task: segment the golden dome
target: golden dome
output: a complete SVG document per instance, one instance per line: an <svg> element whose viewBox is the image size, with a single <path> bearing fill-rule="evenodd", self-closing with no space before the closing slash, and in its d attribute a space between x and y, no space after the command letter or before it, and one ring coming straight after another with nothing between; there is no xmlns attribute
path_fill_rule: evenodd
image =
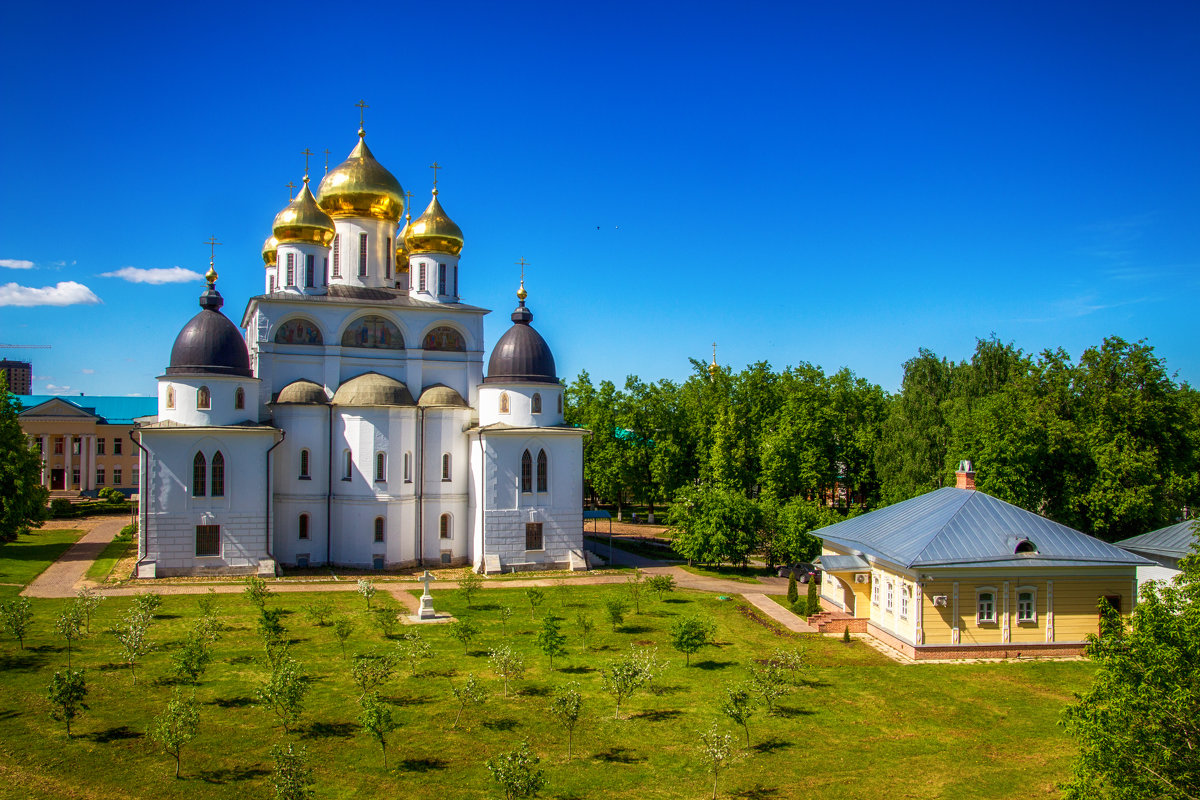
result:
<svg viewBox="0 0 1200 800"><path fill-rule="evenodd" d="M433 252L450 254L456 256L460 254L464 244L462 231L448 216L439 204L436 187L429 205L423 214L408 226L404 238L406 249L411 253Z"/></svg>
<svg viewBox="0 0 1200 800"><path fill-rule="evenodd" d="M320 207L309 189L307 176L302 190L291 203L276 215L273 225L273 238L279 243L297 243L302 244L313 243L328 247L335 234L333 219Z"/></svg>
<svg viewBox="0 0 1200 800"><path fill-rule="evenodd" d="M397 272L407 272L409 268L409 260L410 252L407 246L406 237L411 221L410 217L401 228L396 237L395 242L395 263Z"/></svg>
<svg viewBox="0 0 1200 800"><path fill-rule="evenodd" d="M278 240L273 234L264 241L262 252L262 256L266 266L275 266L277 263L277 250Z"/></svg>
<svg viewBox="0 0 1200 800"><path fill-rule="evenodd" d="M319 205L334 218L357 217L368 217L398 223L404 212L405 194L399 182L375 158L365 143L363 132L360 128L358 143L344 162L327 173L321 182L318 191Z"/></svg>

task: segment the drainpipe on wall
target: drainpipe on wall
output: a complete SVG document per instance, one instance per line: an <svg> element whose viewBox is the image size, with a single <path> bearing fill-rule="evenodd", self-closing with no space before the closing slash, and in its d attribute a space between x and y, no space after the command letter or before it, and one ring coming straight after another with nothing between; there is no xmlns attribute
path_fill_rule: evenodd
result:
<svg viewBox="0 0 1200 800"><path fill-rule="evenodd" d="M265 514L265 548L267 557L273 559L271 529L271 497L272 493L271 472L271 452L286 440L286 431L279 429L280 439L265 452L266 465Z"/></svg>
<svg viewBox="0 0 1200 800"><path fill-rule="evenodd" d="M481 482L479 500L481 530L480 565L476 569L477 573L481 569L486 574L486 484L486 454L483 430L478 433L481 453L481 465L480 470Z"/></svg>
<svg viewBox="0 0 1200 800"><path fill-rule="evenodd" d="M128 431L128 436L139 448L145 456L144 469L140 470L138 489L139 500L138 505L138 553L137 564L140 565L141 561L145 558L147 541L146 524L148 516L145 512L145 492L142 487L143 483L148 483L150 467L150 455L148 450L132 435L136 432L135 428Z"/></svg>
<svg viewBox="0 0 1200 800"><path fill-rule="evenodd" d="M333 450L333 405L328 404L328 436L327 459L327 493L326 497L327 515L327 539L326 567L332 572L331 556L332 522L333 471L332 464L334 459Z"/></svg>
<svg viewBox="0 0 1200 800"><path fill-rule="evenodd" d="M418 450L419 462L417 469L417 527L418 541L417 560L420 567L424 567L423 548L423 504L425 445L425 410L422 406L418 409L419 419L419 446Z"/></svg>

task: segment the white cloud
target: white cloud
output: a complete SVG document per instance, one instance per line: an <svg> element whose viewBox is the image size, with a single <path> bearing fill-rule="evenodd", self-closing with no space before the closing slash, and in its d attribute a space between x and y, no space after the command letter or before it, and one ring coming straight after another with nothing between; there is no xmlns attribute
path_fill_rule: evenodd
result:
<svg viewBox="0 0 1200 800"><path fill-rule="evenodd" d="M103 301L84 285L73 281L62 281L51 287L26 287L13 282L0 286L0 306L66 306L78 304L99 304Z"/></svg>
<svg viewBox="0 0 1200 800"><path fill-rule="evenodd" d="M27 260L2 258L0 261L0 267L12 269L28 270L34 268L34 262Z"/></svg>
<svg viewBox="0 0 1200 800"><path fill-rule="evenodd" d="M95 369L83 368L85 369L81 369L82 374L90 375L95 373Z"/></svg>
<svg viewBox="0 0 1200 800"><path fill-rule="evenodd" d="M53 384L46 384L46 391L50 393L60 393L69 391L72 388L69 386L60 386Z"/></svg>
<svg viewBox="0 0 1200 800"><path fill-rule="evenodd" d="M203 280L203 274L178 266L170 268L150 268L124 267L114 271L100 274L100 277L117 278L133 283L141 283L157 285L173 283L182 283Z"/></svg>

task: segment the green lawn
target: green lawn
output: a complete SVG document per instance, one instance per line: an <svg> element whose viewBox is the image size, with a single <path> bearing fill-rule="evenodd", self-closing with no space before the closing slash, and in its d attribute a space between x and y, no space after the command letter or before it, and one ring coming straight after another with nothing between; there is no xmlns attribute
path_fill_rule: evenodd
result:
<svg viewBox="0 0 1200 800"><path fill-rule="evenodd" d="M775 574L775 570L764 567L747 567L723 565L714 567L682 566L683 569L695 575L715 578L751 584L760 584L759 577L768 577Z"/></svg>
<svg viewBox="0 0 1200 800"><path fill-rule="evenodd" d="M711 787L696 754L697 733L714 721L741 741L742 733L718 713L726 685L746 678L749 665L779 646L806 645L813 663L804 683L781 702L781 715L751 719L752 746L721 780L721 796L750 798L1017 797L1044 795L1066 774L1073 747L1054 721L1072 692L1086 686L1093 668L1084 662L898 666L861 644L783 634L742 603L718 601L714 595L677 591L662 603L651 598L614 633L602 615L603 600L626 591L623 587L549 587L534 622L522 589L487 590L469 611L451 593L434 591L435 607L478 622L483 632L466 653L442 625L419 627L436 654L417 677L403 673L382 692L404 723L390 741L391 771L384 773L378 747L357 729L357 692L330 629L313 627L299 611L313 594L277 594L269 603L284 609L295 656L315 678L300 730L289 737L308 748L318 782L317 798L385 797L446 798L501 797L482 762L528 737L548 776L544 798L645 798L704 797ZM0 645L0 797L269 798L270 745L288 738L253 701L254 689L267 675L254 627L254 611L239 594L220 597L221 615L230 626L196 695L201 703L202 734L184 754L182 780L172 779L173 760L156 751L143 732L170 695L169 658L198 614L195 596L166 597L150 637L159 647L144 662L136 690L106 630L131 603L114 597L103 603L74 661L86 668L90 709L75 721L73 740L48 715L44 688L66 654L50 630L61 601L35 601L36 622L24 653L5 638ZM641 692L626 702L617 721L597 670L631 645L655 647L671 663L654 692ZM546 713L551 691L569 680L579 681L585 694L585 719L576 733L574 760L566 760L566 736ZM714 620L718 643L699 651L687 668L666 635L672 620L691 613ZM487 649L506 642L525 655L530 669L504 699L501 682L488 669ZM492 696L455 731L450 680L463 680L469 672L482 677ZM364 620L362 599L355 593L329 593L340 610L360 621L347 652L394 646ZM568 650L552 671L533 643L541 616L550 610L563 618ZM583 611L597 623L589 651L583 651L574 620ZM501 624L500 606L515 611L506 626Z"/></svg>
<svg viewBox="0 0 1200 800"><path fill-rule="evenodd" d="M83 535L83 531L72 529L51 529L47 530L35 530L28 534L21 535L14 541L0 545L0 599L15 596Z"/></svg>
<svg viewBox="0 0 1200 800"><path fill-rule="evenodd" d="M88 569L86 574L86 578L93 581L102 582L106 581L119 561L133 552L137 545L135 541L112 541L107 544L104 549Z"/></svg>

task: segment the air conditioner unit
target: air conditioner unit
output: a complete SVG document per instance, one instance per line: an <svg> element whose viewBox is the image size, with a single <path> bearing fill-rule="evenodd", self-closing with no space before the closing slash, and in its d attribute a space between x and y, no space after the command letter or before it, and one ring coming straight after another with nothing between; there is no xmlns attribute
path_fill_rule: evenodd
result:
<svg viewBox="0 0 1200 800"><path fill-rule="evenodd" d="M865 584L870 582L870 574L856 574L854 577L855 583Z"/></svg>
<svg viewBox="0 0 1200 800"><path fill-rule="evenodd" d="M948 597L945 595L934 595L932 599L934 607L946 607L948 604Z"/></svg>

